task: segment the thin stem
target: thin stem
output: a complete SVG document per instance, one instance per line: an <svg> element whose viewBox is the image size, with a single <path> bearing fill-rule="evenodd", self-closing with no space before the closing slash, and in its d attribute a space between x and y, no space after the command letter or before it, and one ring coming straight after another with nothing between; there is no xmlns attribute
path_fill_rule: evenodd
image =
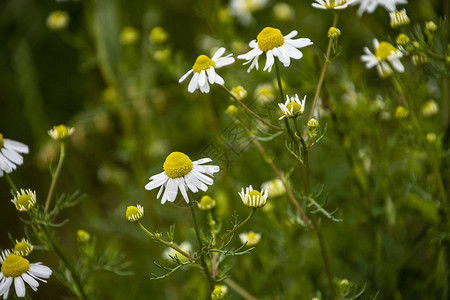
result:
<svg viewBox="0 0 450 300"><path fill-rule="evenodd" d="M77 295L82 299L88 299L88 298L85 293L79 276L78 273L72 265L59 247L56 242L48 231L48 229L44 226L43 225L39 231L43 232L50 246L60 258L64 264L71 274L73 278L80 295Z"/></svg>
<svg viewBox="0 0 450 300"><path fill-rule="evenodd" d="M193 220L194 224L195 231L200 250L200 261L202 269L206 276L209 284L210 292L211 293L214 289L214 282L211 276L205 260L205 252L203 246L202 240L201 240L199 228L193 205L192 199L189 203L189 205Z"/></svg>
<svg viewBox="0 0 450 300"><path fill-rule="evenodd" d="M14 192L16 195L18 191L18 190L12 180L8 173L4 172L5 178L10 186Z"/></svg>
<svg viewBox="0 0 450 300"><path fill-rule="evenodd" d="M245 299L248 300L257 300L257 298L252 295L242 287L230 278L226 278L228 279L225 279L225 283L228 285L234 290L241 296Z"/></svg>
<svg viewBox="0 0 450 300"><path fill-rule="evenodd" d="M138 221L138 224L141 229L148 235L153 239L156 240L169 247L180 253L182 255L193 261L196 261L197 259L193 257L181 249L170 242L168 242L162 239L157 237L152 233L148 230Z"/></svg>
<svg viewBox="0 0 450 300"><path fill-rule="evenodd" d="M205 250L209 250L214 248L218 245L219 245L224 241L231 235L244 225L244 224L248 222L254 214L256 210L256 208L253 208L247 218L231 230L226 234L217 242L211 246L205 249Z"/></svg>
<svg viewBox="0 0 450 300"><path fill-rule="evenodd" d="M279 127L268 122L254 112L241 101L227 88L223 85L220 85L229 96L231 97L243 107L250 115L254 117L260 121L264 124L273 129L280 131L283 129Z"/></svg>
<svg viewBox="0 0 450 300"><path fill-rule="evenodd" d="M326 73L327 67L330 61L330 57L333 40L333 38L329 38L328 46L327 47L326 56L322 69L318 83L316 89L312 106L308 117L308 122L313 116L314 112L320 93L322 86ZM336 27L338 20L338 15L335 11L334 14L333 27ZM305 136L306 132L306 130L304 134Z"/></svg>
<svg viewBox="0 0 450 300"><path fill-rule="evenodd" d="M304 211L298 202L295 198L292 191L277 166L273 162L268 155L261 143L257 139L252 139L252 141L257 148L260 153L262 154L266 161L271 167L274 172L277 176L282 182L286 190L288 197L293 204L296 208L298 212L306 223L312 230L316 230L314 226L306 215ZM250 130L240 118L239 120L241 124L247 132L248 134L252 134Z"/></svg>
<svg viewBox="0 0 450 300"><path fill-rule="evenodd" d="M59 177L60 171L61 171L65 156L65 142L61 140L60 145L60 155L57 167L55 172L53 176L49 191L47 197L45 204L45 212L47 212L49 208L53 194L56 183Z"/></svg>

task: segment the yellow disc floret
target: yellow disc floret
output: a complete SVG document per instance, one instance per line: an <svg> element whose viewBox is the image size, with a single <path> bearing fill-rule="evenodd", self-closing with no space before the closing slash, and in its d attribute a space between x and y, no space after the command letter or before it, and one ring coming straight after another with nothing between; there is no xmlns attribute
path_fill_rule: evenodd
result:
<svg viewBox="0 0 450 300"><path fill-rule="evenodd" d="M380 42L378 47L375 52L375 56L382 61L383 61L387 60L389 56L391 56L393 52L395 52L394 53L398 51L394 46L387 42L383 41L381 42Z"/></svg>
<svg viewBox="0 0 450 300"><path fill-rule="evenodd" d="M301 105L294 101L292 101L286 105L286 109L287 108L289 112L291 112L293 116L298 116L302 114L303 113Z"/></svg>
<svg viewBox="0 0 450 300"><path fill-rule="evenodd" d="M179 152L172 152L166 159L164 163L163 168L167 176L173 179L185 176L192 170L193 166L192 162L188 156L183 153Z"/></svg>
<svg viewBox="0 0 450 300"><path fill-rule="evenodd" d="M0 150L2 148L4 144L3 136L0 132Z"/></svg>
<svg viewBox="0 0 450 300"><path fill-rule="evenodd" d="M257 198L262 196L260 192L256 190L252 190L248 195L249 200L250 199L253 199L255 196L256 200Z"/></svg>
<svg viewBox="0 0 450 300"><path fill-rule="evenodd" d="M144 210L142 206L141 205L137 205L135 206L128 206L126 210L126 218L131 222L135 222L141 219L144 214Z"/></svg>
<svg viewBox="0 0 450 300"><path fill-rule="evenodd" d="M26 259L18 255L10 253L6 258L1 268L1 274L2 272L5 277L14 277L12 278L18 277L25 273L29 270L29 261Z"/></svg>
<svg viewBox="0 0 450 300"><path fill-rule="evenodd" d="M270 27L266 27L258 34L257 38L258 46L261 50L266 52L275 48L283 45L284 43L284 38L280 30L275 28Z"/></svg>
<svg viewBox="0 0 450 300"><path fill-rule="evenodd" d="M25 239L20 240L22 241L17 241L15 245L13 250L14 254L24 257L28 256L32 251L33 250L33 246Z"/></svg>
<svg viewBox="0 0 450 300"><path fill-rule="evenodd" d="M193 69L194 72L199 73L203 70L207 70L208 69L212 66L213 67L215 67L215 62L207 56L205 55L200 55L196 60L192 69Z"/></svg>

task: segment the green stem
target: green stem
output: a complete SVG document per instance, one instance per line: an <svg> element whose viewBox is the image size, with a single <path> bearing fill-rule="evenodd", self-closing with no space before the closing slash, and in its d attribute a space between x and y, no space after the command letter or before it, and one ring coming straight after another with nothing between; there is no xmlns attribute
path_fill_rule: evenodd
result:
<svg viewBox="0 0 450 300"><path fill-rule="evenodd" d="M231 230L226 234L217 242L211 246L205 249L205 250L209 250L214 248L218 245L219 245L223 242L231 235L244 225L244 224L248 222L254 214L256 210L256 208L253 208L247 218Z"/></svg>
<svg viewBox="0 0 450 300"><path fill-rule="evenodd" d="M88 298L85 293L79 276L78 273L60 248L57 244L56 242L48 231L48 229L44 226L43 225L39 231L43 232L50 246L60 258L64 264L71 274L72 277L80 294L81 295L77 295L82 299L88 299Z"/></svg>
<svg viewBox="0 0 450 300"><path fill-rule="evenodd" d="M252 295L241 286L231 279L229 278L225 279L224 282L228 285L234 290L241 296L245 299L248 300L257 300L257 298Z"/></svg>
<svg viewBox="0 0 450 300"><path fill-rule="evenodd" d="M200 261L202 269L208 281L210 290L210 295L214 289L214 282L211 276L205 260L205 252L203 246L202 240L201 240L199 228L192 199L189 203L190 210L192 215L196 235L200 250Z"/></svg>
<svg viewBox="0 0 450 300"><path fill-rule="evenodd" d="M178 252L182 255L193 261L196 261L197 259L193 257L181 249L170 242L168 242L156 236L148 230L138 221L138 224L141 229L148 235L153 239L173 249Z"/></svg>
<svg viewBox="0 0 450 300"><path fill-rule="evenodd" d="M229 96L231 97L245 109L249 114L257 119L267 126L273 129L280 131L283 129L279 127L268 122L254 112L241 101L227 88L223 85L220 85Z"/></svg>
<svg viewBox="0 0 450 300"><path fill-rule="evenodd" d="M18 191L18 190L12 180L8 173L4 172L5 178L10 186L14 192L16 195Z"/></svg>
<svg viewBox="0 0 450 300"><path fill-rule="evenodd" d="M60 155L57 167L55 172L53 176L49 191L47 197L45 204L45 211L47 212L49 208L53 194L55 187L61 171L65 156L65 142L61 140L60 145Z"/></svg>
<svg viewBox="0 0 450 300"><path fill-rule="evenodd" d="M322 69L318 83L316 89L312 106L311 107L310 113L308 117L308 122L313 116L314 112L320 93L326 73L327 67L330 62L330 57L332 45L334 39L333 38L329 38L328 46L327 47L326 56ZM338 15L335 11L334 14L333 27L336 27L338 20ZM306 132L306 130L304 134L305 136Z"/></svg>

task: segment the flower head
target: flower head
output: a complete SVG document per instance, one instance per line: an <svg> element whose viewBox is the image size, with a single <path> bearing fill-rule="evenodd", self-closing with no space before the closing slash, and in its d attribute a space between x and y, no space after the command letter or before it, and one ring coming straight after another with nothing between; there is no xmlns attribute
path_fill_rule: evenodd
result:
<svg viewBox="0 0 450 300"><path fill-rule="evenodd" d="M250 231L248 232L240 233L239 235L240 241L244 244L246 243L247 246L253 246L259 243L260 239L261 239L261 235L260 233L256 233L252 231Z"/></svg>
<svg viewBox="0 0 450 300"><path fill-rule="evenodd" d="M335 27L330 27L327 34L328 38L335 39L341 35L341 33L340 29L339 29Z"/></svg>
<svg viewBox="0 0 450 300"><path fill-rule="evenodd" d="M276 99L275 98L275 97L273 85L269 83L265 83L257 86L255 90L255 95L257 100L262 103L269 103Z"/></svg>
<svg viewBox="0 0 450 300"><path fill-rule="evenodd" d="M247 92L242 86L238 85L239 86L234 87L231 91L234 96L239 100L242 100L246 98L248 94Z"/></svg>
<svg viewBox="0 0 450 300"><path fill-rule="evenodd" d="M407 0L357 0L351 3L354 4L358 4L360 5L357 11L357 15L361 16L364 12L373 13L378 6L383 6L386 10L391 11L395 11L398 4L407 4Z"/></svg>
<svg viewBox="0 0 450 300"><path fill-rule="evenodd" d="M268 191L264 189L263 188L260 193L259 191L253 189L251 185L250 186L246 188L247 189L242 188L242 191L238 193L240 196L244 204L245 205L249 207L256 208L262 207L266 204L268 195Z"/></svg>
<svg viewBox="0 0 450 300"><path fill-rule="evenodd" d="M84 243L88 242L91 238L91 237L90 233L82 229L79 229L77 232L77 241L80 243Z"/></svg>
<svg viewBox="0 0 450 300"><path fill-rule="evenodd" d="M135 28L131 26L125 26L122 30L120 36L120 42L124 45L130 45L135 44L138 40L140 35L139 31Z"/></svg>
<svg viewBox="0 0 450 300"><path fill-rule="evenodd" d="M401 26L408 25L410 22L410 20L406 13L406 11L407 10L403 9L400 11L393 11L389 13L390 15L390 25L392 28L396 28Z"/></svg>
<svg viewBox="0 0 450 300"><path fill-rule="evenodd" d="M344 9L348 7L348 5L352 4L355 0L314 0L318 3L312 3L312 6L316 8L330 10L337 10Z"/></svg>
<svg viewBox="0 0 450 300"><path fill-rule="evenodd" d="M429 117L433 116L437 114L439 110L439 107L437 103L433 100L428 100L428 101L424 103L424 104L421 108L421 112L425 117Z"/></svg>
<svg viewBox="0 0 450 300"><path fill-rule="evenodd" d="M16 195L11 201L15 205L17 210L20 211L28 211L33 207L35 206L36 202L36 192L29 189L24 190L24 189L19 190Z"/></svg>
<svg viewBox="0 0 450 300"><path fill-rule="evenodd" d="M276 178L278 179L275 179L265 182L261 185L262 189L268 190L269 196L271 198L280 196L285 194L286 193L286 189L282 181L283 180Z"/></svg>
<svg viewBox="0 0 450 300"><path fill-rule="evenodd" d="M60 124L62 125L55 126L50 130L48 132L49 136L54 140L63 140L70 137L73 133L76 130L72 127L67 127L66 125Z"/></svg>
<svg viewBox="0 0 450 300"><path fill-rule="evenodd" d="M286 97L287 99L285 103L280 103L278 104L283 114L279 119L295 117L301 116L303 113L305 108L306 94L302 100L299 99L297 94L294 94L296 95L290 98L287 94Z"/></svg>
<svg viewBox="0 0 450 300"><path fill-rule="evenodd" d="M25 297L26 291L25 282L36 292L39 285L38 280L46 282L44 279L49 278L52 273L51 269L39 263L31 263L25 258L16 254L11 253L7 250L2 252L0 259L1 266L0 281L0 294L4 299L8 298L10 288L13 282L15 287L16 295L19 297Z"/></svg>
<svg viewBox="0 0 450 300"><path fill-rule="evenodd" d="M404 72L405 69L400 60L403 56L402 52L389 43L384 41L379 42L375 38L374 41L375 55L365 46L364 50L366 54L361 56L361 60L366 63L366 68L371 68L377 65L377 69L380 76L385 77L390 75L394 71L391 69L391 65L397 72Z"/></svg>
<svg viewBox="0 0 450 300"><path fill-rule="evenodd" d="M135 222L141 219L144 214L144 210L143 206L139 205L133 206L128 206L126 212L126 218L131 222Z"/></svg>
<svg viewBox="0 0 450 300"><path fill-rule="evenodd" d="M213 161L209 158L204 158L193 162L188 156L180 152L172 152L166 159L163 165L163 172L150 177L150 181L145 187L145 189L150 190L160 187L157 197L158 200L165 188L165 191L160 202L163 204L167 201L172 202L176 199L179 189L187 204L189 200L187 193L187 189L191 190L195 194L199 189L205 192L208 188L207 185L212 185L213 181L212 177L214 173L219 172L219 166L211 165L204 165L205 163Z"/></svg>
<svg viewBox="0 0 450 300"><path fill-rule="evenodd" d="M47 18L47 26L50 30L57 31L65 29L69 23L70 19L68 14L66 11L59 10L52 12Z"/></svg>
<svg viewBox="0 0 450 300"><path fill-rule="evenodd" d="M33 250L33 246L29 241L24 238L23 237L21 241L16 241L13 251L14 254L24 257L28 256L32 251Z"/></svg>
<svg viewBox="0 0 450 300"><path fill-rule="evenodd" d="M4 138L0 132L0 177L3 177L3 172L10 173L16 169L17 165L21 165L23 162L23 157L19 153L27 154L29 150L27 145L19 142Z"/></svg>
<svg viewBox="0 0 450 300"><path fill-rule="evenodd" d="M202 210L209 210L215 207L216 203L216 202L214 199L207 195L204 195L201 199L199 203L198 204L199 209Z"/></svg>
<svg viewBox="0 0 450 300"><path fill-rule="evenodd" d="M216 83L222 85L225 83L222 77L218 75L215 71L216 68L220 68L227 65L231 64L236 60L232 57L232 53L222 58L226 48L220 47L211 58L205 55L200 55L196 60L191 70L190 70L179 79L179 83L183 82L187 78L189 74L194 73L194 74L188 86L188 91L192 93L199 88L202 93L208 93L210 90L209 84L213 84Z"/></svg>
<svg viewBox="0 0 450 300"><path fill-rule="evenodd" d="M408 117L409 113L407 109L403 106L397 106L396 110L395 111L395 118L398 119L404 119Z"/></svg>
<svg viewBox="0 0 450 300"><path fill-rule="evenodd" d="M149 40L155 43L163 43L168 40L169 36L169 35L162 27L158 26L155 26L151 31L149 36Z"/></svg>
<svg viewBox="0 0 450 300"><path fill-rule="evenodd" d="M255 67L258 69L258 62L259 56L265 52L266 54L266 63L264 69L270 72L274 63L274 57L278 57L278 58L286 68L290 65L290 58L297 59L301 59L303 56L302 52L297 49L314 44L307 38L291 39L297 35L297 31L293 31L284 37L280 30L272 27L265 27L258 35L256 40L252 40L249 45L252 49L248 53L240 55L236 58L246 60L245 64L251 63L248 72Z"/></svg>
<svg viewBox="0 0 450 300"><path fill-rule="evenodd" d="M228 290L227 286L223 285L215 285L214 289L211 295L211 299L214 300L226 299L224 298L228 295Z"/></svg>

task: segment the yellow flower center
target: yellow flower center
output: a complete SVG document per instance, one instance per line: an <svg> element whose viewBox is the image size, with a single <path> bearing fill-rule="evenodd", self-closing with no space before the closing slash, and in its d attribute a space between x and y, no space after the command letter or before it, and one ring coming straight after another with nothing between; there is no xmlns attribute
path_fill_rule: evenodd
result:
<svg viewBox="0 0 450 300"><path fill-rule="evenodd" d="M330 4L326 3L325 2L325 7L328 9L333 9L337 6L345 5L347 2L347 0L330 0L329 3Z"/></svg>
<svg viewBox="0 0 450 300"><path fill-rule="evenodd" d="M192 162L188 156L180 152L172 152L166 159L164 163L163 168L167 176L173 179L185 176L192 170L193 166Z"/></svg>
<svg viewBox="0 0 450 300"><path fill-rule="evenodd" d="M30 254L32 250L32 246L26 242L22 241L18 242L17 242L14 248L14 253L18 255L24 256L28 256Z"/></svg>
<svg viewBox="0 0 450 300"><path fill-rule="evenodd" d="M35 201L32 196L31 196L27 194L23 194L19 196L17 200L17 206L19 207L23 207L27 210L31 209L34 206L35 202Z"/></svg>
<svg viewBox="0 0 450 300"><path fill-rule="evenodd" d="M2 148L4 144L3 136L0 132L0 150Z"/></svg>
<svg viewBox="0 0 450 300"><path fill-rule="evenodd" d="M393 52L397 52L397 50L394 46L387 42L383 41L381 42L380 42L378 47L375 52L375 56L379 59L383 61L387 60L387 59L392 53Z"/></svg>
<svg viewBox="0 0 450 300"><path fill-rule="evenodd" d="M258 46L261 50L266 52L275 48L283 45L284 43L284 38L280 30L275 28L270 27L266 27L258 34L257 38Z"/></svg>
<svg viewBox="0 0 450 300"><path fill-rule="evenodd" d="M199 73L203 70L207 70L208 69L212 66L213 67L215 67L215 62L207 56L205 55L200 55L196 60L192 69L193 69L194 72Z"/></svg>
<svg viewBox="0 0 450 300"><path fill-rule="evenodd" d="M6 258L1 268L1 271L5 277L14 277L12 278L18 277L25 273L29 270L29 261L26 259L18 255L10 253Z"/></svg>
<svg viewBox="0 0 450 300"><path fill-rule="evenodd" d="M286 107L294 116L297 116L302 114L302 109L301 105L294 101L287 104Z"/></svg>
<svg viewBox="0 0 450 300"><path fill-rule="evenodd" d="M253 199L253 198L255 195L257 200L257 198L262 196L260 192L256 190L252 190L248 195L249 198L252 199Z"/></svg>
<svg viewBox="0 0 450 300"><path fill-rule="evenodd" d="M68 128L64 125L59 125L54 128L54 129L59 139L64 138L70 136Z"/></svg>
<svg viewBox="0 0 450 300"><path fill-rule="evenodd" d="M143 215L143 210L142 210L135 206L128 206L126 212L126 217L129 221L134 222L139 220Z"/></svg>

